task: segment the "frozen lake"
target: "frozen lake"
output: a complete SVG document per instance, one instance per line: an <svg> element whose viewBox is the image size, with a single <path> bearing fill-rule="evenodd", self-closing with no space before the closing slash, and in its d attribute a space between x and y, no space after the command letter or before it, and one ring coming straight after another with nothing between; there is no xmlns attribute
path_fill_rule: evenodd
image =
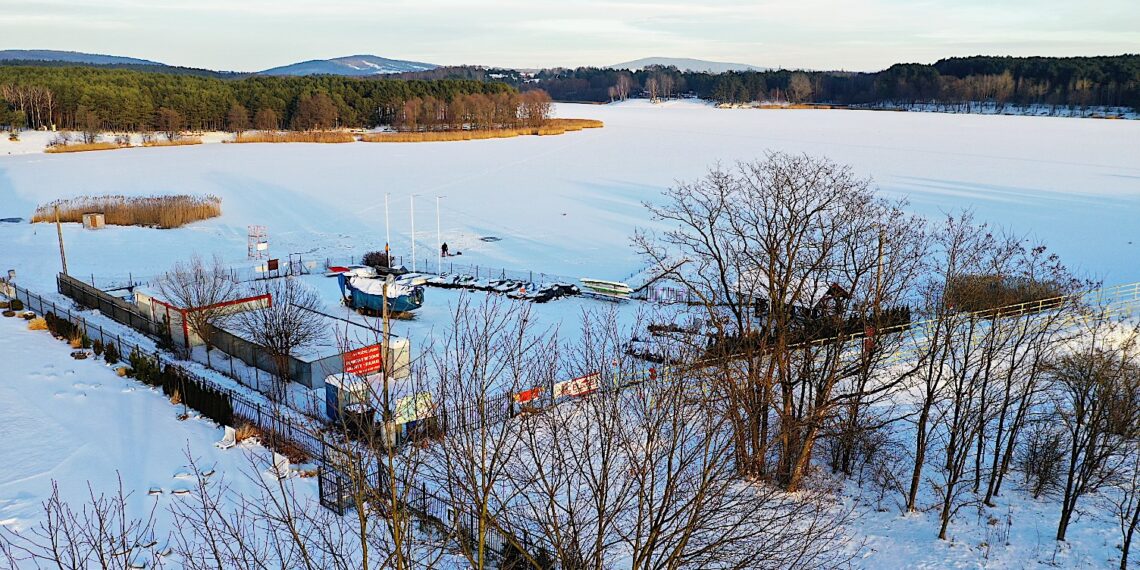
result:
<svg viewBox="0 0 1140 570"><path fill-rule="evenodd" d="M435 196L444 196L440 216L444 241L468 263L613 279L623 279L641 266L628 244L635 227L649 225L641 201L654 199L674 181L699 178L712 163L753 159L768 149L811 153L852 165L858 174L871 176L885 195L910 197L914 211L930 216L961 208L973 208L979 217L1048 243L1071 266L1110 284L1140 280L1139 243L1134 217L1140 212L1140 122L1061 118L815 110L724 110L689 101L654 105L639 101L615 105L558 105L560 116L604 119L606 128L556 136L450 143L390 144L208 144L192 147L136 149L66 155L27 154L0 157L0 217L27 217L37 203L78 194L213 193L223 198L223 217L178 230L113 228L94 233L67 227L69 264L76 275L151 275L193 252L219 253L229 261L240 262L246 257L246 225L266 224L274 257L302 251L311 257L345 257L384 247L384 193L390 193L392 247L397 254L410 254L410 195L416 197L416 238L419 257L434 259L436 244ZM0 261L20 270L24 283L48 285L57 268L54 228L0 223ZM483 235L503 238L494 244L478 240Z"/></svg>

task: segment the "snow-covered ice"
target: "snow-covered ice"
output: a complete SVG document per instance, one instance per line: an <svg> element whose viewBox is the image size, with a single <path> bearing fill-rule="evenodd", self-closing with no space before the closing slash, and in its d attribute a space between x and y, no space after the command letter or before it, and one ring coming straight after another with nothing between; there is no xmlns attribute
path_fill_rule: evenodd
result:
<svg viewBox="0 0 1140 570"><path fill-rule="evenodd" d="M655 199L669 184L700 177L712 163L754 159L767 150L807 152L852 165L857 174L871 176L886 195L910 197L914 211L931 216L968 206L982 218L1045 241L1069 263L1111 283L1140 280L1140 267L1133 263L1140 243L1133 221L1140 205L1140 121L824 110L725 110L685 100L658 105L633 101L614 105L558 105L558 115L602 119L607 126L563 135L449 143L387 144L205 144L191 147L131 149L61 155L29 154L8 157L0 140L0 217L28 217L37 203L82 194L212 193L223 198L223 217L174 231L112 229L104 232L67 231L73 273L128 272L145 275L167 267L188 248L238 261L246 256L246 225L266 224L272 253L284 259L290 252L342 259L384 246L384 193L389 193L393 253L410 255L410 196L415 194L417 258L436 260L435 198L441 198L442 239L468 263L618 280L640 268L628 239L636 226L652 226L640 202ZM0 258L47 279L53 274L54 230L0 223L0 241L8 245ZM482 236L502 237L502 241L484 243Z"/></svg>

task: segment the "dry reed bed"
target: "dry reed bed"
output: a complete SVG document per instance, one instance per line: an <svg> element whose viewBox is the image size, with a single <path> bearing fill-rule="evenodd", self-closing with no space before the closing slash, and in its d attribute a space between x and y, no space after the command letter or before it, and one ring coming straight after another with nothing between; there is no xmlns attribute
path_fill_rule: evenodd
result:
<svg viewBox="0 0 1140 570"><path fill-rule="evenodd" d="M604 126L603 121L586 119L551 119L541 127L527 127L492 129L383 133L374 133L365 135L360 139L364 142L441 142L506 138L530 135L546 136L563 134L572 131L577 131L589 128L600 128Z"/></svg>
<svg viewBox="0 0 1140 570"><path fill-rule="evenodd" d="M346 143L355 142L355 138L351 133L340 131L290 131L288 132L266 132L244 133L237 136L233 142L238 143Z"/></svg>
<svg viewBox="0 0 1140 570"><path fill-rule="evenodd" d="M67 153L108 150L112 150L127 147L111 142L98 142L94 143L82 143L50 146L44 149L44 153Z"/></svg>
<svg viewBox="0 0 1140 570"><path fill-rule="evenodd" d="M140 146L147 147L185 146L202 144L204 142L199 138L184 137L172 141L170 140L158 140L145 142Z"/></svg>
<svg viewBox="0 0 1140 570"><path fill-rule="evenodd" d="M55 222L55 208L59 207L59 220L65 222L81 222L84 213L104 213L106 224L114 225L154 227L167 229L179 227L197 221L221 216L221 199L212 195L200 196L176 195L139 197L115 196L84 196L58 200L38 206L33 215L32 222Z"/></svg>

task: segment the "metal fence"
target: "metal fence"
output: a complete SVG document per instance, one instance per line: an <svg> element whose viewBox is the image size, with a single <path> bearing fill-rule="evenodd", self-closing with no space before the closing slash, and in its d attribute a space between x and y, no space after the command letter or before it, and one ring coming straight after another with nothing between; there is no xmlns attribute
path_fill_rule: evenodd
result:
<svg viewBox="0 0 1140 570"><path fill-rule="evenodd" d="M145 333L153 335L162 335L162 326L143 314L134 304L108 294L84 282L64 274L57 274L57 288L60 293L73 299L81 305L98 310L103 314L118 322Z"/></svg>
<svg viewBox="0 0 1140 570"><path fill-rule="evenodd" d="M96 323L90 323L82 316L69 308L15 285L10 285L13 298L20 300L26 309L42 315L49 313L70 322L81 330L92 342L98 341L105 345L114 344L124 359L134 351L155 359L160 366L170 366L201 386L214 390L229 398L235 418L253 424L269 439L268 444L274 448L278 443L277 438L295 446L312 457L322 457L324 442L309 429L270 405L257 401L210 378L188 369L172 357L141 345L131 339L115 333ZM135 317L131 313L115 305L111 309L127 322ZM62 292L65 287L70 291L79 290L70 278L59 280ZM111 313L103 313L108 316L114 318Z"/></svg>

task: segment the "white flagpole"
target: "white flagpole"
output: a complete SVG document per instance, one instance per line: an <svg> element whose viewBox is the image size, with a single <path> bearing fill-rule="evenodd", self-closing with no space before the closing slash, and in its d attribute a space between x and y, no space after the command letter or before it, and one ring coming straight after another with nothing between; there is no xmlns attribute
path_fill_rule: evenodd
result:
<svg viewBox="0 0 1140 570"><path fill-rule="evenodd" d="M413 272L417 272L416 263L415 240L414 210L414 199L415 195L414 194L410 196L411 204L411 248L412 258Z"/></svg>
<svg viewBox="0 0 1140 570"><path fill-rule="evenodd" d="M437 274L442 276L442 247L440 223L440 196L436 196L437 224Z"/></svg>

